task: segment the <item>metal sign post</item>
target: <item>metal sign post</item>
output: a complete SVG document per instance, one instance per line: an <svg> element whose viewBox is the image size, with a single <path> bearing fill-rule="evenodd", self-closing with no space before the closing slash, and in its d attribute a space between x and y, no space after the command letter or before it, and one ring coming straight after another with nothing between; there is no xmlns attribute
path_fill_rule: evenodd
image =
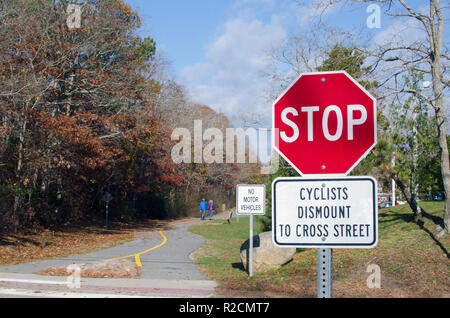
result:
<svg viewBox="0 0 450 318"><path fill-rule="evenodd" d="M318 277L317 278L318 294L317 298L332 298L332 249L326 248L318 249L317 268Z"/></svg>
<svg viewBox="0 0 450 318"><path fill-rule="evenodd" d="M102 200L106 202L106 229L108 229L108 224L109 208L109 203L112 199L112 195L109 193L107 192L103 195Z"/></svg>
<svg viewBox="0 0 450 318"><path fill-rule="evenodd" d="M249 234L250 232L249 243L249 276L252 277L253 275L253 215L254 214L250 215L250 229Z"/></svg>
<svg viewBox="0 0 450 318"><path fill-rule="evenodd" d="M108 229L108 221L109 207L109 203L106 203L106 229Z"/></svg>

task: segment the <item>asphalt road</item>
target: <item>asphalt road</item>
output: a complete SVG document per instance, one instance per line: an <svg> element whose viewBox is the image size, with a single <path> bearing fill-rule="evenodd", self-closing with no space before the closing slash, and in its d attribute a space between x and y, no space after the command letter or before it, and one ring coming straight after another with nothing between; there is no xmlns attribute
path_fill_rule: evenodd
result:
<svg viewBox="0 0 450 318"><path fill-rule="evenodd" d="M190 233L187 228L203 221L196 219L183 222L178 222L166 228L147 232L133 241L122 245L89 254L59 259L8 266L0 266L0 297L66 297L72 297L73 291L83 298L84 293L112 297L110 291L119 290L119 295L142 295L150 297L199 297L212 296L215 285L215 282L208 280L198 269L190 258L190 254L200 247L206 241L203 237ZM36 275L36 273L44 269L55 266L65 266L76 263L87 263L119 258L130 255L128 260L141 263L141 277L134 279L88 279L82 278L82 288L78 290L67 290L66 286L62 285L66 278L56 278ZM40 284L40 280L50 280L58 280L55 284L48 283ZM134 254L139 254L139 260L135 260Z"/></svg>

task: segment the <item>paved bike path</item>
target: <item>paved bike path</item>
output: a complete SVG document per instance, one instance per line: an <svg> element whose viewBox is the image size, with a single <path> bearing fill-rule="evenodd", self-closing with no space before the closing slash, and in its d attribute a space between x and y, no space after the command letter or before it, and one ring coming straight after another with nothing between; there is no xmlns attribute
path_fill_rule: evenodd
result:
<svg viewBox="0 0 450 318"><path fill-rule="evenodd" d="M188 220L165 228L147 232L133 241L114 247L89 254L51 260L7 266L0 266L0 273L16 273L29 274L36 273L47 268L57 266L66 266L75 263L87 263L103 261L143 252L163 243L165 237L166 241L163 245L140 256L141 268L141 278L170 279L196 279L201 280L206 278L197 268L189 256L193 252L201 246L206 240L202 237L191 233L187 230L192 225L200 223L200 220ZM129 261L135 261L134 257L129 257Z"/></svg>
<svg viewBox="0 0 450 318"><path fill-rule="evenodd" d="M218 297L215 293L216 282L207 279L197 268L189 256L205 242L204 238L189 232L188 227L203 221L196 219L192 219L185 221L173 223L164 228L142 233L133 241L122 245L89 254L38 262L8 266L0 266L0 298L11 297L96 297L104 298L136 296L147 297L193 298L204 297ZM80 289L69 289L66 277L55 277L36 275L39 271L52 267L104 261L130 255L129 261L137 262L134 255L139 254L138 260L141 265L141 276L137 278L124 279L106 278L81 278Z"/></svg>

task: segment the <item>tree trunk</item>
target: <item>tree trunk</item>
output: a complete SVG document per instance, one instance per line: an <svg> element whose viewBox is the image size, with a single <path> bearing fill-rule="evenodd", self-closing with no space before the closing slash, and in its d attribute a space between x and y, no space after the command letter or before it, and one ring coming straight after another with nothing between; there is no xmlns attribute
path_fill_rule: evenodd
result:
<svg viewBox="0 0 450 318"><path fill-rule="evenodd" d="M28 119L24 118L21 130L19 134L18 160L16 168L16 176L17 186L20 187L21 178L21 174L23 163L23 155L24 157L23 151L25 139L25 135L27 127L27 120ZM17 213L20 206L21 198L20 192L15 194L15 196L12 214L13 230L14 233L17 233L18 227L18 218Z"/></svg>
<svg viewBox="0 0 450 318"><path fill-rule="evenodd" d="M446 134L445 121L445 117L443 113L443 99L442 94L436 102L437 105L440 104L440 108L437 109L436 114L437 123L438 127L439 141L440 151L441 167L441 171L443 182L445 195L444 216L444 224L446 232L449 233L450 231L450 167L448 146L447 141Z"/></svg>
<svg viewBox="0 0 450 318"><path fill-rule="evenodd" d="M450 229L450 167L445 118L443 103L443 90L441 82L441 63L442 45L444 25L444 21L439 0L435 0L434 5L436 16L431 8L430 17L437 17L437 31L433 28L431 29L432 35L430 38L430 47L432 48L431 61L431 69L433 85L433 91L435 98L435 111L436 121L439 139L441 170L445 194L444 221L445 230L449 233Z"/></svg>
<svg viewBox="0 0 450 318"><path fill-rule="evenodd" d="M422 208L418 206L417 202L415 198L411 193L411 192L407 186L402 182L396 173L392 173L392 178L401 190L406 200L413 212L415 216L420 217L422 217L424 212Z"/></svg>

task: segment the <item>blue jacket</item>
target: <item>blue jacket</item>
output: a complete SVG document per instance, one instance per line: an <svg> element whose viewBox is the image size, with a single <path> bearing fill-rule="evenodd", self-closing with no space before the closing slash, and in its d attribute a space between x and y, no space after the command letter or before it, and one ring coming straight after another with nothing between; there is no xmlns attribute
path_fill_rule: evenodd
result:
<svg viewBox="0 0 450 318"><path fill-rule="evenodd" d="M206 210L207 208L207 202L205 201L201 201L200 206L200 210Z"/></svg>

